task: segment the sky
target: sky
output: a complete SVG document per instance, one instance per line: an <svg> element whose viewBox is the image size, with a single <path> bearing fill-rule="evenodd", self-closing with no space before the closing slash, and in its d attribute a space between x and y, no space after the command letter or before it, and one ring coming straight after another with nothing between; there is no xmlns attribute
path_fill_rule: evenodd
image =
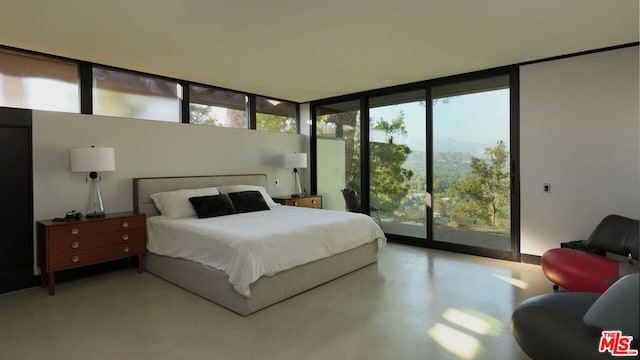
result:
<svg viewBox="0 0 640 360"><path fill-rule="evenodd" d="M509 137L509 89L503 89L471 94L449 97L447 101L437 100L433 108L434 126L434 138L448 138L466 142L482 144L494 144L499 140L503 140L508 143ZM404 111L405 117L405 124L408 134L406 142L413 150L422 150L417 148L416 144L424 142L426 131L426 118L425 107L418 102L374 108L370 110L370 116L377 120L381 117L388 121L394 119L400 111Z"/></svg>

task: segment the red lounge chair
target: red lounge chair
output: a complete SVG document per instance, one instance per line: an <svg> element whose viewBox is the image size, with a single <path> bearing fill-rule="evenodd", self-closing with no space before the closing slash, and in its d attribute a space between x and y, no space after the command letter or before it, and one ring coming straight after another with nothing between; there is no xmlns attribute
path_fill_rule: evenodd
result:
<svg viewBox="0 0 640 360"><path fill-rule="evenodd" d="M588 252L565 248L551 249L544 253L541 259L541 267L546 277L555 284L554 289L561 287L569 291L602 293L621 277L627 274L640 272L639 253L639 221L616 215L609 215L602 220L587 240L587 244L590 249L597 249L626 257L628 261L614 259Z"/></svg>

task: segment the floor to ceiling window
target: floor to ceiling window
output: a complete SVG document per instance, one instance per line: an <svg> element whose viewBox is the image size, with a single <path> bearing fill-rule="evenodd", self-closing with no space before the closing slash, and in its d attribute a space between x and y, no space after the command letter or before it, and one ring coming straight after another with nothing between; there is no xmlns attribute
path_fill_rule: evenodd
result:
<svg viewBox="0 0 640 360"><path fill-rule="evenodd" d="M433 168L433 241L508 252L511 252L511 192L510 155L511 133L509 75L466 81L456 82L432 87Z"/></svg>
<svg viewBox="0 0 640 360"><path fill-rule="evenodd" d="M376 216L380 217L385 233L425 239L427 235L427 205L430 200L427 188L426 137L426 90L419 90L369 98L369 178L370 182L369 197L372 211L377 212Z"/></svg>
<svg viewBox="0 0 640 360"><path fill-rule="evenodd" d="M355 196L355 210L370 214L382 227L389 240L506 259L517 259L519 255L518 230L519 226L517 176L517 108L517 72L491 72L441 79L389 89L377 90L338 100L316 101L312 105L315 130L316 177L312 189L323 196L328 209L355 211L342 191L346 190Z"/></svg>

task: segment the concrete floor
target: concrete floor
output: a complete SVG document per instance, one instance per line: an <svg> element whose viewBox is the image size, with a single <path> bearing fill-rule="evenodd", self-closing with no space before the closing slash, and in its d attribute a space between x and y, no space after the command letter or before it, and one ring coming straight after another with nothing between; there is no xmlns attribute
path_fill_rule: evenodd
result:
<svg viewBox="0 0 640 360"><path fill-rule="evenodd" d="M140 275L132 268L59 283L52 298L44 288L32 288L0 295L0 358L7 359L368 359L527 359L510 333L510 317L514 308L526 298L551 291L551 284L545 279L538 266L391 244L382 250L378 264L372 265L246 317L242 317L147 273Z"/></svg>

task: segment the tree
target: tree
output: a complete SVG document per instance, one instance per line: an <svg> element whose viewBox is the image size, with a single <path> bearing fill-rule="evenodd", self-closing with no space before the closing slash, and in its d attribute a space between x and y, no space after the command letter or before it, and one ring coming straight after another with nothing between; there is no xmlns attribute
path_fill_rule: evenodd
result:
<svg viewBox="0 0 640 360"><path fill-rule="evenodd" d="M369 143L370 167L370 187L372 199L381 211L394 211L400 208L412 186L410 181L414 175L412 171L403 167L411 151L408 146L394 143L395 139L405 136L407 132L404 123L404 113L400 112L391 122L381 119L376 122L372 119L373 129L382 130L385 134L387 139L385 143ZM343 139L345 143L345 174L346 182L345 187L353 190L359 195L361 191L361 183L360 122L358 109L333 113L317 117L317 130L319 134Z"/></svg>
<svg viewBox="0 0 640 360"><path fill-rule="evenodd" d="M389 122L381 118L372 129L383 130L387 139L387 143L370 142L370 189L375 198L376 204L380 210L388 212L396 210L399 208L410 189L410 181L413 176L412 171L402 167L412 150L406 145L393 143L395 137L406 136L407 132L404 123L404 113L400 112L396 118Z"/></svg>
<svg viewBox="0 0 640 360"><path fill-rule="evenodd" d="M467 178L460 184L454 184L452 189L454 193L459 199L456 204L455 208L462 213L474 217L481 219L495 227L499 216L508 216L507 211L508 210L510 185L509 180L509 173L505 171L507 162L509 156L506 146L503 141L498 141L496 146L485 150L488 159L484 159L472 157L470 167L473 176Z"/></svg>

